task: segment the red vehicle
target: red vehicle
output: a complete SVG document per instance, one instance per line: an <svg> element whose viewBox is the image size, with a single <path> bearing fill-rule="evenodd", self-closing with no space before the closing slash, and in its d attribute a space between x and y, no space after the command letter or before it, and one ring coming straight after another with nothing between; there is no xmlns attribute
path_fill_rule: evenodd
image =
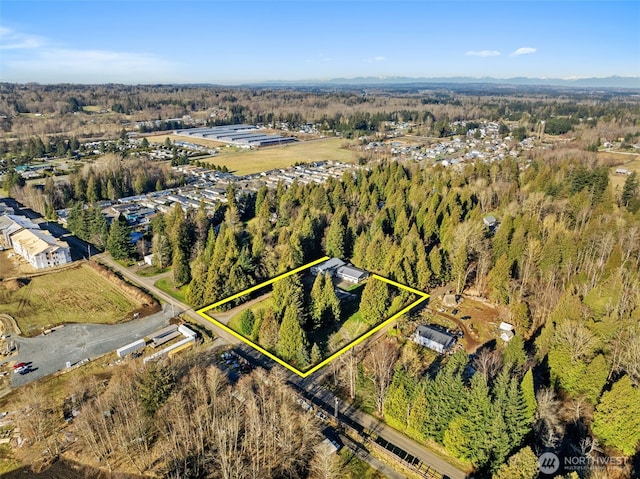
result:
<svg viewBox="0 0 640 479"><path fill-rule="evenodd" d="M29 366L27 363L21 362L20 363L16 363L13 367L14 369L14 373L22 373L22 372L27 370Z"/></svg>

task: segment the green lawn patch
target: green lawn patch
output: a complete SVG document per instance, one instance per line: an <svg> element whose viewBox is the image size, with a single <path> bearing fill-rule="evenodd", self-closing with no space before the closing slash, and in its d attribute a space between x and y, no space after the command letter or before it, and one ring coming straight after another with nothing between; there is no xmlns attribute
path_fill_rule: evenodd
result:
<svg viewBox="0 0 640 479"><path fill-rule="evenodd" d="M10 314L17 322L24 336L39 334L43 329L66 323L80 323L113 324L130 319L132 311L142 305L124 292L115 284L87 265L81 263L78 267L31 278L23 279L12 285L0 285L0 313Z"/></svg>
<svg viewBox="0 0 640 479"><path fill-rule="evenodd" d="M175 288L170 278L161 278L153 284L160 289L174 298L190 306L190 303L186 300L186 296L188 285L185 285L179 288Z"/></svg>
<svg viewBox="0 0 640 479"><path fill-rule="evenodd" d="M144 266L135 272L140 276L146 277L150 277L165 273L170 271L170 267L163 268L159 268L156 266Z"/></svg>

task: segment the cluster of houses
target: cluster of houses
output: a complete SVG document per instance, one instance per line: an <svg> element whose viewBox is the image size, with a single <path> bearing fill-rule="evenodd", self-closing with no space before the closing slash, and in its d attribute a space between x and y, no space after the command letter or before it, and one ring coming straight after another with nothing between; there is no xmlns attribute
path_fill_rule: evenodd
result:
<svg viewBox="0 0 640 479"><path fill-rule="evenodd" d="M494 122L481 121L477 129L469 130L465 138L457 137L443 140L432 144L410 143L395 140L389 141L370 141L363 149L389 153L397 159L417 161L429 160L446 167L454 167L477 161L488 162L500 161L509 156L517 157L520 150L533 148L533 140L528 138L516 143L509 136L502 138L499 134L499 124ZM452 129L460 125L464 126L465 122L455 122L450 125ZM393 134L388 136L398 136Z"/></svg>
<svg viewBox="0 0 640 479"><path fill-rule="evenodd" d="M66 264L72 261L69 247L67 243L57 239L34 223L26 217L10 214L3 214L0 218L0 247L5 248L13 248L14 252L22 257L37 270Z"/></svg>
<svg viewBox="0 0 640 479"><path fill-rule="evenodd" d="M200 208L201 203L211 215L220 203L227 203L227 187L233 183L237 199L253 195L263 186L276 187L279 183L289 185L296 181L302 184L311 183L324 183L330 178L340 179L346 171L352 171L357 166L336 162L322 162L269 171L247 176L236 176L231 173L218 171L192 165L174 166L174 170L185 175L185 186L128 197L121 198L116 201L101 201L97 205L109 221L121 215L126 219L129 225L138 230L147 230L154 216L160 213L168 213L179 204L183 210ZM60 222L65 225L69 210L58 210L57 214Z"/></svg>

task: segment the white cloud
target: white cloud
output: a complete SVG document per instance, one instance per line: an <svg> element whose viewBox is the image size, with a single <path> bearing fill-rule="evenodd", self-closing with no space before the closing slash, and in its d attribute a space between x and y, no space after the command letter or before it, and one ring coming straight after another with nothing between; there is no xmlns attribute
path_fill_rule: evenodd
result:
<svg viewBox="0 0 640 479"><path fill-rule="evenodd" d="M523 48L519 48L510 54L510 56L517 56L522 55L535 53L537 50L536 48L528 47L521 47Z"/></svg>
<svg viewBox="0 0 640 479"><path fill-rule="evenodd" d="M18 33L0 26L0 49L12 50L12 54L6 53L0 63L0 67L7 81L27 82L32 81L47 83L66 82L108 83L113 82L155 83L165 81L180 81L179 72L183 71L176 63L167 61L154 55L134 52L123 52L94 49L64 48L42 38Z"/></svg>
<svg viewBox="0 0 640 479"><path fill-rule="evenodd" d="M43 44L43 40L38 36L19 33L20 32L15 32L11 29L4 27L0 27L0 50L32 49L38 48Z"/></svg>
<svg viewBox="0 0 640 479"><path fill-rule="evenodd" d="M386 60L387 59L383 56L375 56L375 57L364 59L364 62L369 63L381 62Z"/></svg>
<svg viewBox="0 0 640 479"><path fill-rule="evenodd" d="M475 56L484 58L487 57L497 56L501 55L501 52L494 50L483 50L481 51L468 51L464 54L467 56Z"/></svg>
<svg viewBox="0 0 640 479"><path fill-rule="evenodd" d="M145 78L154 83L161 79L168 80L178 71L168 62L150 55L134 53L99 50L83 50L51 48L40 51L33 57L9 61L8 64L15 75L20 75L26 82L30 77L35 81L76 81L105 83L129 80L137 82L145 82Z"/></svg>

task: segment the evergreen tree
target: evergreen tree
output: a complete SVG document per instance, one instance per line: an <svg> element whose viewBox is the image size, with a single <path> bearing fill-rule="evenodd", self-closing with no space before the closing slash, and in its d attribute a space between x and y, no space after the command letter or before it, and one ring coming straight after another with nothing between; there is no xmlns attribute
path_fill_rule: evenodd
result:
<svg viewBox="0 0 640 479"><path fill-rule="evenodd" d="M495 265L490 272L488 276L488 283L490 291L489 296L491 300L499 304L508 304L510 297L509 283L510 279L510 265L506 255L502 254L498 259Z"/></svg>
<svg viewBox="0 0 640 479"><path fill-rule="evenodd" d="M109 235L109 227L106 219L99 209L91 209L89 213L90 219L90 223L89 227L90 235L89 241L100 249L104 249Z"/></svg>
<svg viewBox="0 0 640 479"><path fill-rule="evenodd" d="M331 223L327 232L326 247L327 255L336 258L346 258L347 243L346 241L347 233L347 212L346 208L342 207L332 216Z"/></svg>
<svg viewBox="0 0 640 479"><path fill-rule="evenodd" d="M443 437L443 443L448 450L458 458L470 461L478 468L484 467L491 457L493 445L493 434L498 433L494 424L494 412L489 392L489 388L483 375L477 374L472 379L471 387L465 402L465 412L451 422Z"/></svg>
<svg viewBox="0 0 640 479"><path fill-rule="evenodd" d="M621 196L621 202L627 209L633 213L637 212L640 208L640 192L637 172L634 171L626 178Z"/></svg>
<svg viewBox="0 0 640 479"><path fill-rule="evenodd" d="M303 305L304 307L304 290L302 284L298 275L291 275L277 281L273 285L272 299L273 303L273 310L278 318L282 318L287 307L291 305L296 312L301 324L304 324Z"/></svg>
<svg viewBox="0 0 640 479"><path fill-rule="evenodd" d="M524 347L524 339L521 334L518 333L506 344L503 353L503 362L506 368L517 371L525 364L527 357Z"/></svg>
<svg viewBox="0 0 640 479"><path fill-rule="evenodd" d="M387 318L390 304L390 295L388 286L385 282L371 278L364 287L360 302L360 311L363 321L369 325L375 325Z"/></svg>
<svg viewBox="0 0 640 479"><path fill-rule="evenodd" d="M115 260L128 260L134 255L134 249L131 243L131 230L127 223L126 219L121 215L114 219L111 225L107 242L107 250Z"/></svg>
<svg viewBox="0 0 640 479"><path fill-rule="evenodd" d="M160 407L168 398L172 390L175 383L171 367L167 366L161 366L151 363L144 371L140 379L139 388L140 402L145 412L149 416L153 416Z"/></svg>
<svg viewBox="0 0 640 479"><path fill-rule="evenodd" d="M190 282L191 278L191 274L188 260L181 248L177 246L173 249L172 264L172 278L174 287L178 288Z"/></svg>
<svg viewBox="0 0 640 479"><path fill-rule="evenodd" d="M535 395L535 391L533 377L533 373L531 369L528 369L523 378L520 385L522 392L524 401L526 406L526 410L525 414L528 419L529 423L531 423L535 415L537 408L537 403Z"/></svg>
<svg viewBox="0 0 640 479"><path fill-rule="evenodd" d="M536 479L539 474L539 465L538 458L528 445L510 457L507 463L501 465L497 471L493 474L492 479Z"/></svg>
<svg viewBox="0 0 640 479"><path fill-rule="evenodd" d="M307 356L307 341L305 333L301 326L297 308L293 304L289 304L286 308L279 331L278 338L277 351L279 356L286 361L296 362L299 367L307 366L303 359Z"/></svg>
<svg viewBox="0 0 640 479"><path fill-rule="evenodd" d="M389 388L386 395L384 407L384 415L387 422L393 427L401 431L406 430L409 420L409 416L413 405L416 387L416 380L404 371L399 369L395 372L392 383Z"/></svg>
<svg viewBox="0 0 640 479"><path fill-rule="evenodd" d="M310 315L315 327L321 327L326 307L324 299L324 285L327 277L323 274L317 274L310 294L311 304Z"/></svg>
<svg viewBox="0 0 640 479"><path fill-rule="evenodd" d="M268 309L265 313L259 329L258 337L258 341L261 346L267 350L273 352L278 342L278 334L279 326L273 310Z"/></svg>
<svg viewBox="0 0 640 479"><path fill-rule="evenodd" d="M326 307L325 318L325 324L329 324L340 321L341 311L340 301L336 293L331 277L327 274L322 294L324 303Z"/></svg>
<svg viewBox="0 0 640 479"><path fill-rule="evenodd" d="M314 343L311 349L310 360L310 365L315 365L321 362L323 358L320 348L317 343Z"/></svg>
<svg viewBox="0 0 640 479"><path fill-rule="evenodd" d="M636 451L640 441L640 389L633 386L628 376L624 376L612 386L610 391L605 392L596 408L592 427L593 431L605 445L614 447L627 456L633 455Z"/></svg>
<svg viewBox="0 0 640 479"><path fill-rule="evenodd" d="M255 320L255 317L251 309L245 309L241 314L239 320L239 324L240 332L245 336L250 337L253 331L254 324Z"/></svg>

